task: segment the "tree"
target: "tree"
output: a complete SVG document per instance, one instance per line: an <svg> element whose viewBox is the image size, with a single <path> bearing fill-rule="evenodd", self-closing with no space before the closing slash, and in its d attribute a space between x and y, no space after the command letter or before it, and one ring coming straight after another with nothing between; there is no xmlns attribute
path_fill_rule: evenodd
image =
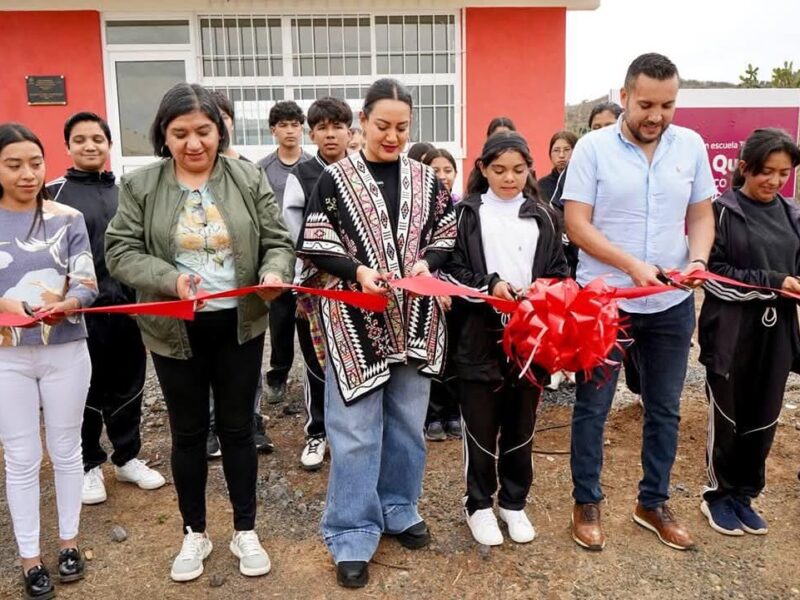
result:
<svg viewBox="0 0 800 600"><path fill-rule="evenodd" d="M772 87L779 88L800 88L800 69L796 70L793 67L793 61L784 61L783 67L777 67L772 70Z"/></svg>
<svg viewBox="0 0 800 600"><path fill-rule="evenodd" d="M762 87L762 83L758 80L758 74L759 68L752 65L749 62L744 75L739 75L740 82L739 86L745 88L757 88Z"/></svg>

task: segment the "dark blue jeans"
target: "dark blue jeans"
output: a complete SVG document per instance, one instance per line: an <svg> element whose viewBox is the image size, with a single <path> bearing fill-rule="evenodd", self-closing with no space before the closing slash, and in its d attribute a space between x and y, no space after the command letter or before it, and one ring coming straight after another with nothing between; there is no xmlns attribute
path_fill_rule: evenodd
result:
<svg viewBox="0 0 800 600"><path fill-rule="evenodd" d="M691 337L695 324L694 297L690 296L685 301L660 313L649 314L621 313L626 322L626 334L637 348L644 410L643 437L641 456L643 477L639 484L638 500L645 508L653 508L667 501L671 469L676 455L680 414L680 400L686 373ZM590 379L579 373L572 423L571 462L574 500L579 504L600 502L604 497L600 483L603 460L603 437L606 420L616 390L618 369L611 372L595 369ZM609 358L621 362L621 351L615 349Z"/></svg>

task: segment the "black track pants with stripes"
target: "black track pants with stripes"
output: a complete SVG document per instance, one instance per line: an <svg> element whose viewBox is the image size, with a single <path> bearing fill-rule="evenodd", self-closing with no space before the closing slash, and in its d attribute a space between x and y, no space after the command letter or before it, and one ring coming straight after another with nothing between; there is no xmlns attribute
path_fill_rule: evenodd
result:
<svg viewBox="0 0 800 600"><path fill-rule="evenodd" d="M793 306L790 311L775 311L764 304L755 302L743 312L737 350L727 377L707 370L706 391L709 401L707 460L708 484L703 494L706 501L713 501L729 495L745 499L756 498L765 486L765 463L772 445L783 401L785 386L793 360L791 328L797 326L797 317Z"/></svg>
<svg viewBox="0 0 800 600"><path fill-rule="evenodd" d="M110 460L119 467L137 456L141 448L140 427L142 398L146 368L146 354L136 321L127 315L113 314L89 314L85 316L88 332L88 347L92 364L92 373L82 427L82 446L84 470L87 471L105 462L108 456L100 442L103 425L114 450Z"/></svg>
<svg viewBox="0 0 800 600"><path fill-rule="evenodd" d="M530 386L523 382L514 382L507 384L460 380L460 399L464 428L463 435L467 485L466 502L467 511L471 514L475 511L492 507L499 480L498 506L510 510L520 510L524 508L533 477L532 454L533 433L536 417L536 408L541 390Z"/></svg>

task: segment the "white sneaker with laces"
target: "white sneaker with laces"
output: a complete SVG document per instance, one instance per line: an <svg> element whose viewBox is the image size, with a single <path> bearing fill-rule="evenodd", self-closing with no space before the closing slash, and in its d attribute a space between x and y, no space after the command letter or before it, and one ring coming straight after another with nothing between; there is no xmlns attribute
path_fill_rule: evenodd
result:
<svg viewBox="0 0 800 600"><path fill-rule="evenodd" d="M129 461L120 467L115 465L116 477L118 481L123 482L134 483L140 488L146 490L154 490L163 486L166 482L164 477L157 471L147 466L144 461L134 458Z"/></svg>
<svg viewBox="0 0 800 600"><path fill-rule="evenodd" d="M509 510L499 507L499 518L506 523L508 527L509 535L514 542L521 543L526 543L530 542L535 538L536 534L535 530L524 511L525 510Z"/></svg>
<svg viewBox="0 0 800 600"><path fill-rule="evenodd" d="M498 525L495 515L492 508L477 510L470 515L464 507L467 523L476 542L489 546L501 545L503 542L503 537Z"/></svg>
<svg viewBox="0 0 800 600"><path fill-rule="evenodd" d="M97 466L84 473L81 494L81 504L88 505L98 504L106 501L107 495L104 483L104 478L101 466Z"/></svg>
<svg viewBox="0 0 800 600"><path fill-rule="evenodd" d="M323 465L324 458L327 445L325 437L310 437L307 440L301 455L301 467L306 470L312 471L320 469Z"/></svg>
<svg viewBox="0 0 800 600"><path fill-rule="evenodd" d="M259 539L255 531L251 530L249 531L239 531L235 532L229 546L231 551L239 560L239 569L242 574L246 576L259 576L269 573L271 566L271 562L267 553L260 543Z"/></svg>
<svg viewBox="0 0 800 600"><path fill-rule="evenodd" d="M180 552L173 561L171 572L171 579L177 582L184 582L193 580L199 577L204 571L203 561L208 557L214 547L206 533L196 533L192 531L190 527L186 527L187 532L184 538Z"/></svg>

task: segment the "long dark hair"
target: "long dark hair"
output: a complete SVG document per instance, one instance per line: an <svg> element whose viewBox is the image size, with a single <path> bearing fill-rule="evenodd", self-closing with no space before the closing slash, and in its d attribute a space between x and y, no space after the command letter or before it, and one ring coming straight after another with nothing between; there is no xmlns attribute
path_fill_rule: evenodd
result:
<svg viewBox="0 0 800 600"><path fill-rule="evenodd" d="M509 117L503 116L499 116L492 119L489 124L487 128L487 137L492 136L499 127L504 127L511 131L516 131L516 127L513 121Z"/></svg>
<svg viewBox="0 0 800 600"><path fill-rule="evenodd" d="M408 105L410 110L413 109L413 100L411 95L407 88L398 80L390 78L383 78L377 80L369 87L364 99L362 107L362 112L368 118L376 102L386 99L393 100L398 100Z"/></svg>
<svg viewBox="0 0 800 600"><path fill-rule="evenodd" d="M38 137L29 129L24 125L17 123L5 123L0 125L0 152L7 146L12 144L26 141L34 143L40 150L44 158L44 149L42 144ZM34 214L33 221L26 237L29 238L36 229L38 225L44 225L43 214L43 201L51 198L43 182L42 186L37 193L36 200L36 208ZM0 198L2 198L4 191L0 185Z"/></svg>
<svg viewBox="0 0 800 600"><path fill-rule="evenodd" d="M451 164L455 172L458 173L458 168L454 157L448 150L441 148L434 148L434 149L426 153L423 158L422 163L430 166L434 159L439 158L444 158Z"/></svg>
<svg viewBox="0 0 800 600"><path fill-rule="evenodd" d="M775 128L764 128L754 130L745 142L740 152L740 160L744 162L747 168L743 173L737 164L732 176L731 187L735 189L741 188L745 181L745 173L758 174L762 172L765 164L771 154L778 152L784 152L789 156L793 168L800 164L800 148L785 131Z"/></svg>
<svg viewBox="0 0 800 600"><path fill-rule="evenodd" d="M528 168L528 176L522 194L540 201L540 196L538 185L532 172L533 160L526 140L516 132L510 131L506 132L497 132L489 137L484 144L481 154L475 161L474 166L468 178L467 189L467 194L484 193L489 190L489 184L481 170L481 166L487 167L501 155L510 151L518 152L523 158Z"/></svg>
<svg viewBox="0 0 800 600"><path fill-rule="evenodd" d="M168 90L162 98L150 130L150 137L156 157L169 158L172 154L166 144L166 131L169 125L174 119L198 110L204 114L218 127L219 139L218 153L223 153L228 147L230 140L227 128L224 123L217 101L209 90L198 84L178 83Z"/></svg>

